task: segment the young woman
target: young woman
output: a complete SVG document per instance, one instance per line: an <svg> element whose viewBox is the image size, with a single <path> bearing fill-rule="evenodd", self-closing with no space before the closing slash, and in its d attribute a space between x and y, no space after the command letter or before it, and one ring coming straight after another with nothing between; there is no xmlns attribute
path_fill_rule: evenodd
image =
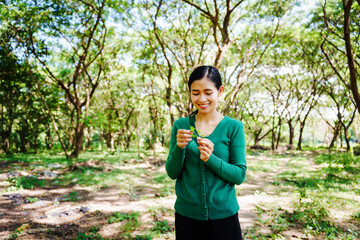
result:
<svg viewBox="0 0 360 240"><path fill-rule="evenodd" d="M166 164L166 170L169 177L176 180L175 186L177 198L175 205L175 231L177 240L213 240L237 240L242 239L240 225L237 214L239 209L234 186L243 182L246 174L246 149L243 125L240 121L222 115L216 108L223 89L220 75L216 68L209 66L202 66L195 69L190 76L188 84L192 103L198 109L188 117L178 119L173 125L170 142L170 149Z"/></svg>

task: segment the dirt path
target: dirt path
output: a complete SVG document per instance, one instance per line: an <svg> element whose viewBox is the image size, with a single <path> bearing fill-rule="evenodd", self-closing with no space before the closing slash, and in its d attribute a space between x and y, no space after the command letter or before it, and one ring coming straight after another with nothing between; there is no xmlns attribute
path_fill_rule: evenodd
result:
<svg viewBox="0 0 360 240"><path fill-rule="evenodd" d="M240 207L239 218L243 233L248 232L255 224L258 217L255 207L261 202L266 202L274 200L272 196L274 192L274 187L271 183L274 181L273 177L279 174L286 169L285 166L289 163L289 158L282 158L278 160L281 161L281 164L273 169L273 171L258 173L256 174L253 172L251 167L248 167L247 178L241 186L237 186L240 196L237 197ZM271 160L265 157L247 156L247 163L254 159L261 160L265 162ZM282 199L277 199L277 201L281 201L284 205L288 205L289 199L284 198ZM262 228L262 233L266 233L270 231L265 227Z"/></svg>
<svg viewBox="0 0 360 240"><path fill-rule="evenodd" d="M26 222L32 226L24 230L18 239L74 239L78 231L87 231L89 227L99 225L100 229L99 233L104 237L119 239L119 228L122 223L108 224L107 221L113 212L141 212L141 227L133 234L140 233L151 228L153 220L167 220L170 226L174 227L173 207L176 196L172 194L160 198L156 189L147 185L151 177L155 174L165 173L164 165L157 167L147 164L141 163L136 165L136 168L143 168L146 174L137 181L137 185L143 186L135 199L130 194L119 194L122 189L113 186L95 191L90 187L75 186L66 188L38 188L34 190L22 190L11 194L20 194L16 197L10 198L7 193L0 196L0 239L8 239L12 232ZM261 202L275 202L285 209L291 199L277 196L274 191L276 186L272 184L275 176L285 170L290 158L281 158L278 166L273 168L272 171L256 173L249 166L247 180L240 186L236 186L240 208L239 217L243 233L248 232L256 223L258 217L255 207ZM56 199L74 191L78 193L79 200L74 202L68 201L57 201ZM275 159L258 156L248 156L247 160L250 164L254 159L266 162ZM25 203L27 197L36 197L41 199L34 203ZM157 239L174 239L173 233ZM289 232L289 239L300 234ZM268 233L269 229L262 227L261 232ZM129 168L126 164L122 169Z"/></svg>

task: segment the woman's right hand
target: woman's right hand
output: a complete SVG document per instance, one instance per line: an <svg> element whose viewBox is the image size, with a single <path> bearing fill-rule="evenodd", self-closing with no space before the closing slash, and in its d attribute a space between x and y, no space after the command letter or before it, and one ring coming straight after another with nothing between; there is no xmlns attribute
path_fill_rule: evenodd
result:
<svg viewBox="0 0 360 240"><path fill-rule="evenodd" d="M183 129L179 129L177 132L177 144L180 148L184 149L184 147L188 145L188 144L192 139L192 134L190 130Z"/></svg>

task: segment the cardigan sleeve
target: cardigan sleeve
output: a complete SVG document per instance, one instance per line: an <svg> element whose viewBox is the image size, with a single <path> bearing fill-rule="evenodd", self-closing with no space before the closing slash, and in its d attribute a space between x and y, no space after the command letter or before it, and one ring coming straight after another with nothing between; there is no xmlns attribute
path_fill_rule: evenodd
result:
<svg viewBox="0 0 360 240"><path fill-rule="evenodd" d="M177 135L177 131L176 120L175 122L172 129L170 141L170 145L169 152L165 166L168 176L172 179L176 179L181 176L183 166L185 157L185 150L186 146L184 149L180 148L177 144L176 135Z"/></svg>
<svg viewBox="0 0 360 240"><path fill-rule="evenodd" d="M246 163L246 149L245 136L242 122L238 121L230 139L230 145L229 147L230 151L229 162L227 162L218 157L213 154L209 157L208 161L205 164L214 172L220 177L229 182L239 185L244 182L247 168Z"/></svg>

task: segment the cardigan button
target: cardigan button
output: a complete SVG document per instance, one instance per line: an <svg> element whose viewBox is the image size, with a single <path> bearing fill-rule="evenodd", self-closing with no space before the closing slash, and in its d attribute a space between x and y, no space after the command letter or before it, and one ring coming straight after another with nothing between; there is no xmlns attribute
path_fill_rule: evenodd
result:
<svg viewBox="0 0 360 240"><path fill-rule="evenodd" d="M202 181L202 184L204 184L204 181Z"/></svg>
<svg viewBox="0 0 360 240"><path fill-rule="evenodd" d="M205 195L206 194L202 194L203 198Z"/></svg>
<svg viewBox="0 0 360 240"><path fill-rule="evenodd" d="M205 210L207 207L208 206L204 206Z"/></svg>

